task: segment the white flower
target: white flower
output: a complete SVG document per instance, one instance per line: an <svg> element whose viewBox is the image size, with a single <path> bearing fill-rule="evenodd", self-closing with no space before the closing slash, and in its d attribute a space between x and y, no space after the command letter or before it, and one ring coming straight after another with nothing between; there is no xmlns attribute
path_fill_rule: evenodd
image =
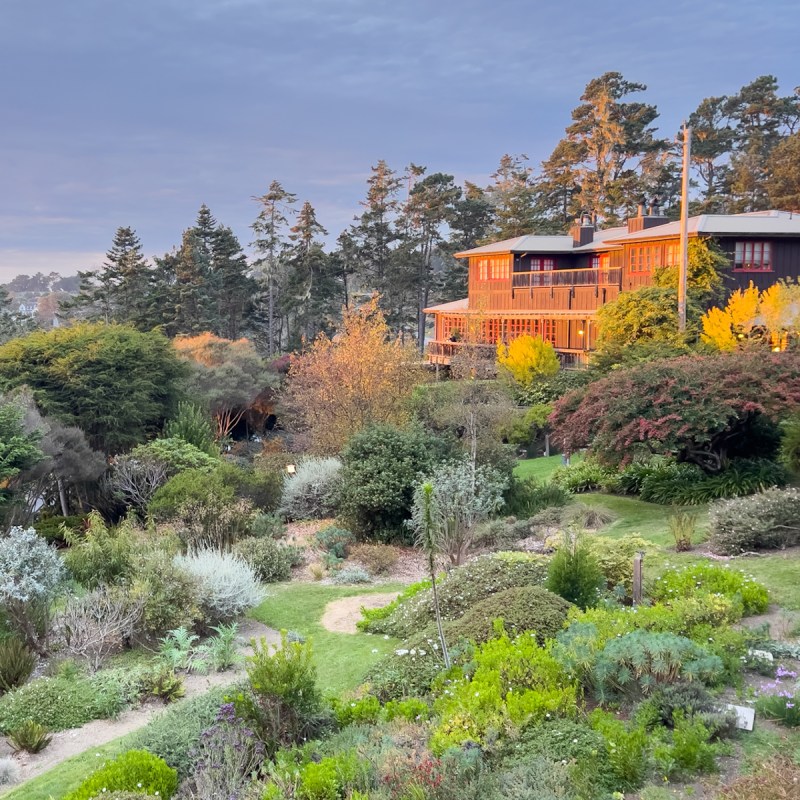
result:
<svg viewBox="0 0 800 800"><path fill-rule="evenodd" d="M378 649L374 648L370 651L374 654L378 653Z"/></svg>
<svg viewBox="0 0 800 800"><path fill-rule="evenodd" d="M388 640L390 638L389 635L384 635L384 640Z"/></svg>

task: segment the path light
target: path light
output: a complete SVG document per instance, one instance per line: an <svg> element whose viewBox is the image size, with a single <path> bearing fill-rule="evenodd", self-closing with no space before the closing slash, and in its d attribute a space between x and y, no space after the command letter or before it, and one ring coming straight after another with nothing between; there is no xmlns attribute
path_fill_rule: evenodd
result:
<svg viewBox="0 0 800 800"><path fill-rule="evenodd" d="M296 473L296 465L294 464L288 464L286 467L286 471L289 476L294 476Z"/></svg>

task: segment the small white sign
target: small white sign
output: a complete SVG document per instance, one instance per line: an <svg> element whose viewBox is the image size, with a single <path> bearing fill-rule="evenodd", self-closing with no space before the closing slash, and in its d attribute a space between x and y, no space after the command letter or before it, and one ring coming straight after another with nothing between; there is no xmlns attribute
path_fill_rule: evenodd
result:
<svg viewBox="0 0 800 800"><path fill-rule="evenodd" d="M755 718L755 709L731 704L727 704L727 708L735 712L736 714L736 728L747 731L753 731Z"/></svg>

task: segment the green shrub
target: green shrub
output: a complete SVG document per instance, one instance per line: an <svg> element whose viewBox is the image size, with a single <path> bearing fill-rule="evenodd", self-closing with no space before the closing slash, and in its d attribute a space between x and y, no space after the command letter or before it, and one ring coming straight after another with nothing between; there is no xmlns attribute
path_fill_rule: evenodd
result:
<svg viewBox="0 0 800 800"><path fill-rule="evenodd" d="M687 716L683 710L676 710L673 715L673 729L667 742L655 745L653 755L659 774L667 778L671 778L683 776L690 777L700 773L716 772L716 758L721 750L720 745L711 741L713 734L700 718Z"/></svg>
<svg viewBox="0 0 800 800"><path fill-rule="evenodd" d="M800 543L800 489L795 488L781 489L773 488L752 496L713 503L709 510L710 547L712 552L724 555L734 555L753 550L784 548Z"/></svg>
<svg viewBox="0 0 800 800"><path fill-rule="evenodd" d="M83 529L86 518L84 515L77 516L75 515L66 517L57 515L52 515L42 513L33 525L37 533L49 542L59 545L66 544L66 530L76 534Z"/></svg>
<svg viewBox="0 0 800 800"><path fill-rule="evenodd" d="M522 518L529 518L547 508L556 507L563 507L571 502L570 493L564 488L554 483L540 483L536 478L532 477L521 479L513 477L508 489L505 494L505 509L507 513Z"/></svg>
<svg viewBox="0 0 800 800"><path fill-rule="evenodd" d="M356 623L359 630L375 633L385 633L384 624L400 606L400 605L431 586L430 580L425 579L408 585L393 601L382 607L372 609L361 606L362 619Z"/></svg>
<svg viewBox="0 0 800 800"><path fill-rule="evenodd" d="M64 563L74 578L88 589L94 589L103 584L112 584L122 582L132 575L134 568L134 525L132 519L127 519L115 527L107 526L98 512L93 512L88 516L86 530L67 533L67 539L70 546L64 555Z"/></svg>
<svg viewBox="0 0 800 800"><path fill-rule="evenodd" d="M471 607L488 596L513 587L544 583L549 558L539 555L503 552L479 557L458 568L451 570L444 579L436 582L441 616L444 620L458 619ZM399 600L388 614L381 617L379 622L370 623L369 629L375 632L383 632L401 639L406 639L426 629L435 617L432 590L423 588L412 596Z"/></svg>
<svg viewBox="0 0 800 800"><path fill-rule="evenodd" d="M36 665L36 657L19 638L13 636L0 641L0 692L7 692L25 683L32 673Z"/></svg>
<svg viewBox="0 0 800 800"><path fill-rule="evenodd" d="M192 752L202 732L211 727L216 719L226 691L223 687L216 687L204 695L184 701L154 717L145 727L134 733L131 742L132 747L148 751L161 758L171 767L177 771L178 777L182 780L190 773L193 763Z"/></svg>
<svg viewBox="0 0 800 800"><path fill-rule="evenodd" d="M586 724L568 719L556 719L541 725L535 725L524 728L519 737L505 744L501 751L505 765L539 759L558 764L570 764L572 782L577 784L576 777L583 784L584 794L589 797L601 797L608 791L614 788L613 777L606 750L606 742L602 735Z"/></svg>
<svg viewBox="0 0 800 800"><path fill-rule="evenodd" d="M691 717L696 716L711 717L720 711L720 705L703 683L696 681L678 681L674 683L657 686L637 708L635 718L649 729L674 728L675 712L683 712Z"/></svg>
<svg viewBox="0 0 800 800"><path fill-rule="evenodd" d="M306 458L298 464L294 475L288 476L284 479L280 507L281 514L290 519L324 519L335 515L342 463L336 458Z"/></svg>
<svg viewBox="0 0 800 800"><path fill-rule="evenodd" d="M734 459L723 472L715 475L707 475L694 465L668 462L642 480L640 498L644 501L668 505L692 505L703 504L718 499L749 495L776 486L784 486L788 482L789 476L785 468L774 462L764 459Z"/></svg>
<svg viewBox="0 0 800 800"><path fill-rule="evenodd" d="M553 762L543 758L535 758L515 765L497 774L497 784L499 795L504 800L579 800L572 786L569 766L561 762Z"/></svg>
<svg viewBox="0 0 800 800"><path fill-rule="evenodd" d="M561 524L582 530L597 530L610 524L616 519L616 515L603 507L592 506L581 503L575 503L564 510L561 519Z"/></svg>
<svg viewBox="0 0 800 800"><path fill-rule="evenodd" d="M583 608L595 605L599 599L599 592L606 582L588 540L583 536L572 537L570 533L565 533L563 542L550 562L546 585L550 591Z"/></svg>
<svg viewBox="0 0 800 800"><path fill-rule="evenodd" d="M584 460L575 465L559 467L553 474L551 479L554 484L571 493L579 493L597 491L601 489L604 485L615 473L611 470L590 460Z"/></svg>
<svg viewBox="0 0 800 800"><path fill-rule="evenodd" d="M258 538L248 537L236 543L234 547L234 552L244 559L252 568L259 580L265 583L284 581L291 577L291 558L287 548L270 538Z"/></svg>
<svg viewBox="0 0 800 800"><path fill-rule="evenodd" d="M371 691L381 702L427 696L434 681L444 669L438 637L434 627L429 626L425 631L403 642L402 646L378 661L367 673L365 680ZM450 652L452 663L460 663L462 655L471 651L472 647L465 649L450 645Z"/></svg>
<svg viewBox="0 0 800 800"><path fill-rule="evenodd" d="M297 795L300 800L337 800L341 797L336 762L333 758L323 758L319 763L311 762L305 765L301 771Z"/></svg>
<svg viewBox="0 0 800 800"><path fill-rule="evenodd" d="M367 695L361 698L347 699L334 699L333 704L334 717L341 728L353 724L373 724L377 722L381 713L381 706L378 698L372 695Z"/></svg>
<svg viewBox="0 0 800 800"><path fill-rule="evenodd" d="M577 688L548 650L540 648L533 634L524 634L512 642L506 635L488 642L479 648L474 657L474 672L471 677L454 680L435 702L435 708L440 720L431 737L430 745L433 752L440 753L448 748L470 742L483 743L489 731L518 729L522 726L542 722L549 716L573 716L577 708Z"/></svg>
<svg viewBox="0 0 800 800"><path fill-rule="evenodd" d="M107 792L122 791L140 792L144 794L152 794L167 799L171 797L177 788L177 773L161 759L151 753L141 750L131 750L114 760L104 765L83 782L77 789L67 795L63 800L90 800Z"/></svg>
<svg viewBox="0 0 800 800"><path fill-rule="evenodd" d="M534 631L540 644L556 635L565 623L570 603L540 586L524 586L501 591L474 605L460 619L446 623L446 638L452 642L462 637L481 644L496 636L493 621L499 618L503 620L503 628L512 636L528 631Z"/></svg>
<svg viewBox="0 0 800 800"><path fill-rule="evenodd" d="M354 542L355 538L351 532L333 525L329 525L321 529L316 533L315 538L317 544L321 550L337 559L344 559L348 557L350 545Z"/></svg>
<svg viewBox="0 0 800 800"><path fill-rule="evenodd" d="M342 456L341 482L338 503L341 516L359 538L388 542L394 540L412 544L413 534L403 523L410 517L414 490L420 475L430 474L446 453L444 444L430 434L414 428L404 430L380 425L363 430L352 437Z"/></svg>
<svg viewBox="0 0 800 800"><path fill-rule="evenodd" d="M607 590L613 590L623 586L626 596L630 597L632 593L634 556L639 552L647 553L654 549L653 545L643 538L636 536L629 536L619 539L613 539L603 536L596 536L589 539L592 552L601 572L605 577Z"/></svg>
<svg viewBox="0 0 800 800"><path fill-rule="evenodd" d="M311 738L326 726L328 722L321 695L316 685L316 668L313 662L311 642L289 641L286 632L282 632L280 647L271 648L263 637L260 641L252 640L253 655L246 658L246 668L249 684L247 689L235 695L233 699L237 715L252 729L271 754L280 747L294 744L306 738Z"/></svg>
<svg viewBox="0 0 800 800"><path fill-rule="evenodd" d="M756 708L765 718L773 720L787 727L800 727L800 692L797 688L791 689L781 685L778 680L760 688L756 700Z"/></svg>
<svg viewBox="0 0 800 800"><path fill-rule="evenodd" d="M552 376L540 379L528 386L515 386L516 400L523 405L535 405L545 403L552 403L568 393L586 385L593 380L592 374L587 371L571 370L562 370Z"/></svg>
<svg viewBox="0 0 800 800"><path fill-rule="evenodd" d="M0 697L0 731L7 732L19 727L26 720L33 719L53 731L57 731L80 726L92 720L113 716L124 708L125 700L122 689L118 683L104 682L102 678L91 680L84 677L76 678L43 677L30 682Z"/></svg>
<svg viewBox="0 0 800 800"><path fill-rule="evenodd" d="M698 515L684 510L676 509L667 517L668 528L674 540L676 552L685 552L691 550L696 532Z"/></svg>
<svg viewBox="0 0 800 800"><path fill-rule="evenodd" d="M175 563L172 555L162 550L151 550L137 559L135 572L130 591L134 597L143 597L144 606L140 623L140 633L147 639L157 639L169 631L182 627L192 628L202 617L199 598L200 589L198 581L190 574Z"/></svg>
<svg viewBox="0 0 800 800"><path fill-rule="evenodd" d="M741 602L745 616L763 613L767 610L769 603L769 596L766 588L741 571L737 571L725 566L720 566L707 563L700 563L690 566L669 570L663 573L656 582L652 593L655 600L669 600L680 597L689 597L700 593L719 594Z"/></svg>
<svg viewBox="0 0 800 800"><path fill-rule="evenodd" d="M208 473L219 467L220 461L218 454L210 454L179 436L152 440L145 444L139 445L122 458L129 458L147 460L153 460L163 463L166 467L168 475L173 475L188 469L196 469Z"/></svg>
<svg viewBox="0 0 800 800"><path fill-rule="evenodd" d="M213 429L209 415L198 405L185 401L179 401L175 416L166 423L164 429L164 435L168 438L179 438L203 452L211 456L218 456L219 448L216 443Z"/></svg>
<svg viewBox="0 0 800 800"><path fill-rule="evenodd" d="M593 684L600 700L635 699L648 694L657 686L676 682L680 680L698 680L708 683L713 682L722 671L723 665L717 656L710 655L700 646L688 639L669 633L653 633L640 630L635 630L620 637L609 640L597 657L593 672Z"/></svg>
<svg viewBox="0 0 800 800"><path fill-rule="evenodd" d="M250 522L250 527L249 536L256 538L270 538L278 540L284 538L286 534L286 525L278 514L258 512L254 514Z"/></svg>
<svg viewBox="0 0 800 800"><path fill-rule="evenodd" d="M210 473L200 469L189 469L175 475L156 491L148 505L148 511L156 520L167 520L176 517L184 506L195 504L200 505L233 503L235 499L235 489L224 480L222 470L218 468Z"/></svg>
<svg viewBox="0 0 800 800"><path fill-rule="evenodd" d="M413 697L403 700L393 700L386 703L383 710L386 721L391 721L398 718L403 719L409 722L417 722L428 719L430 713L430 709L427 703L423 699Z"/></svg>
<svg viewBox="0 0 800 800"><path fill-rule="evenodd" d="M218 470L224 485L231 487L236 497L248 501L254 508L263 513L272 513L278 510L280 503L285 471L265 461L260 461L255 468L242 468L230 463L224 462Z"/></svg>
<svg viewBox="0 0 800 800"><path fill-rule="evenodd" d="M39 752L46 748L52 739L49 730L44 726L33 720L28 719L8 733L8 739L15 750L22 750L26 752L34 754Z"/></svg>
<svg viewBox="0 0 800 800"><path fill-rule="evenodd" d="M648 734L642 726L634 725L627 725L612 714L597 708L589 715L589 721L592 728L602 735L605 741L606 752L615 790L624 792L637 790L644 783L650 770L651 761L648 750Z"/></svg>

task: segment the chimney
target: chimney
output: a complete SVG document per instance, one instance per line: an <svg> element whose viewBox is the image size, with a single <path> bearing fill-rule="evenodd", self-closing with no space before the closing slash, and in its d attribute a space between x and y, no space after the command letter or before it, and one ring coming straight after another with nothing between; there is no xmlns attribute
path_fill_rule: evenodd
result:
<svg viewBox="0 0 800 800"><path fill-rule="evenodd" d="M586 210L581 213L580 220L576 219L570 231L573 238L573 247L579 247L588 244L592 242L595 228L590 215Z"/></svg>
<svg viewBox="0 0 800 800"><path fill-rule="evenodd" d="M628 233L633 233L652 228L666 223L670 220L661 214L659 197L653 197L647 204L647 214L644 213L644 199L640 200L637 210L637 217L628 217L627 224Z"/></svg>

